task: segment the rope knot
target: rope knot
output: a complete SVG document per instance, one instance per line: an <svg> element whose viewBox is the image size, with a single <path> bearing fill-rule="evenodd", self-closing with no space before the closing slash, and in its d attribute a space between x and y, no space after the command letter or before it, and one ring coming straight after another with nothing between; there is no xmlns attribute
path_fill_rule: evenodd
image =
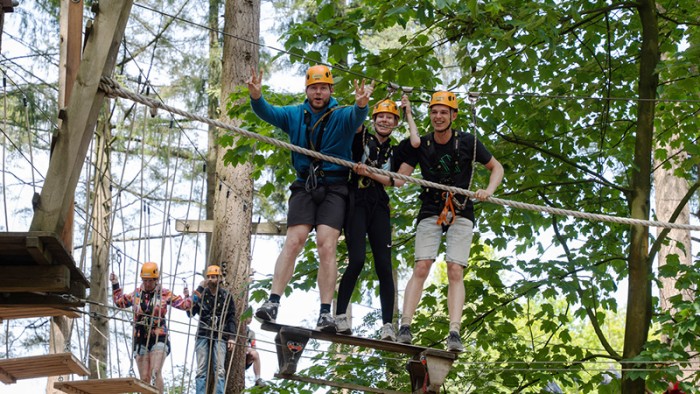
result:
<svg viewBox="0 0 700 394"><path fill-rule="evenodd" d="M119 84L115 80L110 77L102 76L100 80L99 88L110 98L117 97L116 90L119 89Z"/></svg>

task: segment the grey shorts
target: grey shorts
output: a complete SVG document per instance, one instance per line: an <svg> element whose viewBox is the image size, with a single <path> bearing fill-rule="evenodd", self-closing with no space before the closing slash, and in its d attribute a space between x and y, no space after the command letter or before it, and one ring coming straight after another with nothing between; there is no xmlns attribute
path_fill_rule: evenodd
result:
<svg viewBox="0 0 700 394"><path fill-rule="evenodd" d="M148 353L155 351L163 351L166 355L169 354L169 345L164 342L157 342L151 343L148 347L144 344L137 344L135 348L135 352L134 356L144 356Z"/></svg>
<svg viewBox="0 0 700 394"><path fill-rule="evenodd" d="M314 193L306 191L303 182L298 181L293 183L290 189L292 193L289 199L287 223L289 227L296 225L310 225L314 227L321 224L326 225L338 230L342 230L345 215L345 211L348 194L348 188L347 184L328 185L319 185L319 187Z"/></svg>
<svg viewBox="0 0 700 394"><path fill-rule="evenodd" d="M446 261L458 264L465 267L467 266L473 234L473 225L472 221L459 215L446 233ZM416 232L415 255L415 260L435 260L438 254L439 247L442 240L442 226L437 224L438 216L432 216L422 220L418 223Z"/></svg>

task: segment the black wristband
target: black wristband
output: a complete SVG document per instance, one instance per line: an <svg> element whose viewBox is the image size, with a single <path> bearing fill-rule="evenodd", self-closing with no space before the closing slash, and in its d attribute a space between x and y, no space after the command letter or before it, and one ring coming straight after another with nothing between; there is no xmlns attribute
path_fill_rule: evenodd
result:
<svg viewBox="0 0 700 394"><path fill-rule="evenodd" d="M391 186L395 186L395 182L393 176L389 176L390 187Z"/></svg>
<svg viewBox="0 0 700 394"><path fill-rule="evenodd" d="M113 283L112 286L113 291L116 290L118 290L120 287L118 281L117 283Z"/></svg>

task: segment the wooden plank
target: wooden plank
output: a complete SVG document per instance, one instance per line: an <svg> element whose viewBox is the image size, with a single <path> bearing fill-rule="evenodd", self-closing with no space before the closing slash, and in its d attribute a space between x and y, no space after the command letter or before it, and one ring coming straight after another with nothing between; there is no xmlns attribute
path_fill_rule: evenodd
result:
<svg viewBox="0 0 700 394"><path fill-rule="evenodd" d="M46 307L35 307L24 305L20 306L0 306L0 319L8 320L17 319L21 319L42 317L65 316L71 318L75 318L79 317L79 313L76 310L68 308L67 309Z"/></svg>
<svg viewBox="0 0 700 394"><path fill-rule="evenodd" d="M309 331L310 338L366 348L372 348L378 350L396 353L401 353L413 356L419 356L427 350L430 350L432 356L438 357L450 360L456 360L457 354L452 352L395 342L372 339L341 334L324 332L312 329L303 329ZM282 328L287 327L293 329L297 327L268 322L263 322L261 328L266 331L279 332Z"/></svg>
<svg viewBox="0 0 700 394"><path fill-rule="evenodd" d="M94 379L78 381L67 381L54 383L54 388L69 393L104 394L138 393L151 394L158 394L158 390L155 387L135 378L115 378L111 379Z"/></svg>
<svg viewBox="0 0 700 394"><path fill-rule="evenodd" d="M71 294L47 293L42 294L40 293L0 293L0 306L11 307L18 307L27 306L59 308L80 307L84 306L85 293L85 289L80 287L74 283L71 289ZM79 293L82 291L82 294L73 294L76 290Z"/></svg>
<svg viewBox="0 0 700 394"><path fill-rule="evenodd" d="M71 274L68 267L62 265L40 266L6 266L1 269L2 275L0 275L0 292L68 292L70 288L70 278Z"/></svg>
<svg viewBox="0 0 700 394"><path fill-rule="evenodd" d="M273 375L277 378L297 381L307 383L316 384L322 386L328 386L341 388L362 391L368 393L393 394L404 394L405 392L386 389L376 388L354 384L348 382L324 380L293 374L294 375L278 374Z"/></svg>
<svg viewBox="0 0 700 394"><path fill-rule="evenodd" d="M75 374L83 376L89 375L88 369L79 360L69 353L59 353L39 356L34 356L0 360L0 370L14 381L24 379L30 379L42 377ZM4 379L4 383L9 384Z"/></svg>
<svg viewBox="0 0 700 394"><path fill-rule="evenodd" d="M105 93L99 89L100 77L112 75L118 52L133 2L132 0L100 2L92 32L87 39L78 73L68 105L65 110L55 147L50 159L49 167L30 229L34 231L41 230L61 234L70 208L78 181L93 134L99 112L102 108Z"/></svg>
<svg viewBox="0 0 700 394"><path fill-rule="evenodd" d="M214 225L214 220L176 220L176 229L178 232L189 233L213 233ZM264 222L266 223L251 223L253 234L264 235L286 235L287 229L286 223Z"/></svg>
<svg viewBox="0 0 700 394"><path fill-rule="evenodd" d="M28 235L25 240L26 244L26 248L29 254L33 257L34 261L41 265L47 265L52 263L53 259L48 251L44 249L43 242L36 236Z"/></svg>
<svg viewBox="0 0 700 394"><path fill-rule="evenodd" d="M70 279L72 283L80 283L82 287L89 288L89 282L83 273L77 267L71 255L64 246L60 238L54 233L43 231L34 231L32 232L22 232L0 233L0 277L3 277L3 268L6 266L34 266L46 264L45 259L48 259L48 264L55 265L62 265L68 267L70 271Z"/></svg>

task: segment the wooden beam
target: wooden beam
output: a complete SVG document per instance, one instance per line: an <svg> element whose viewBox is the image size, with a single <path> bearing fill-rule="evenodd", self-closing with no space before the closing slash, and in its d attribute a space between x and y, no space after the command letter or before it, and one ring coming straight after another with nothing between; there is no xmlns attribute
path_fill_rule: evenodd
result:
<svg viewBox="0 0 700 394"><path fill-rule="evenodd" d="M45 265L51 264L53 259L49 251L45 249L43 243L38 236L28 235L25 241L27 250L28 252L38 264Z"/></svg>
<svg viewBox="0 0 700 394"><path fill-rule="evenodd" d="M191 233L213 233L214 225L214 220L176 220L176 229L178 232ZM252 223L252 233L260 235L286 235L287 229L286 223L264 222L266 223Z"/></svg>
<svg viewBox="0 0 700 394"><path fill-rule="evenodd" d="M405 394L406 392L363 386L347 382L324 380L293 374L294 375L278 374L273 375L277 378L297 381L307 383L315 384L323 386L328 386L348 389L360 391L367 393L392 394Z"/></svg>
<svg viewBox="0 0 700 394"><path fill-rule="evenodd" d="M101 76L111 76L113 70L133 2L132 0L100 1L92 32L86 42L84 54L67 108L61 112L62 122L53 154L51 156L48 172L30 228L36 230L50 231L60 235L63 229L97 120L99 112L102 108L105 93L98 89Z"/></svg>
<svg viewBox="0 0 700 394"><path fill-rule="evenodd" d="M24 305L19 307L13 306L0 306L0 319L8 320L15 319L21 319L41 317L65 316L71 318L76 318L80 316L75 309L67 308L35 307Z"/></svg>
<svg viewBox="0 0 700 394"><path fill-rule="evenodd" d="M115 378L111 379L96 379L77 381L67 381L54 383L54 388L68 393L93 394L108 394L131 393L158 394L158 390L153 386L135 378Z"/></svg>
<svg viewBox="0 0 700 394"><path fill-rule="evenodd" d="M68 292L70 288L70 271L68 267L61 265L51 265L49 266L6 266L2 267L2 274L0 277L0 292L14 293L19 292Z"/></svg>

